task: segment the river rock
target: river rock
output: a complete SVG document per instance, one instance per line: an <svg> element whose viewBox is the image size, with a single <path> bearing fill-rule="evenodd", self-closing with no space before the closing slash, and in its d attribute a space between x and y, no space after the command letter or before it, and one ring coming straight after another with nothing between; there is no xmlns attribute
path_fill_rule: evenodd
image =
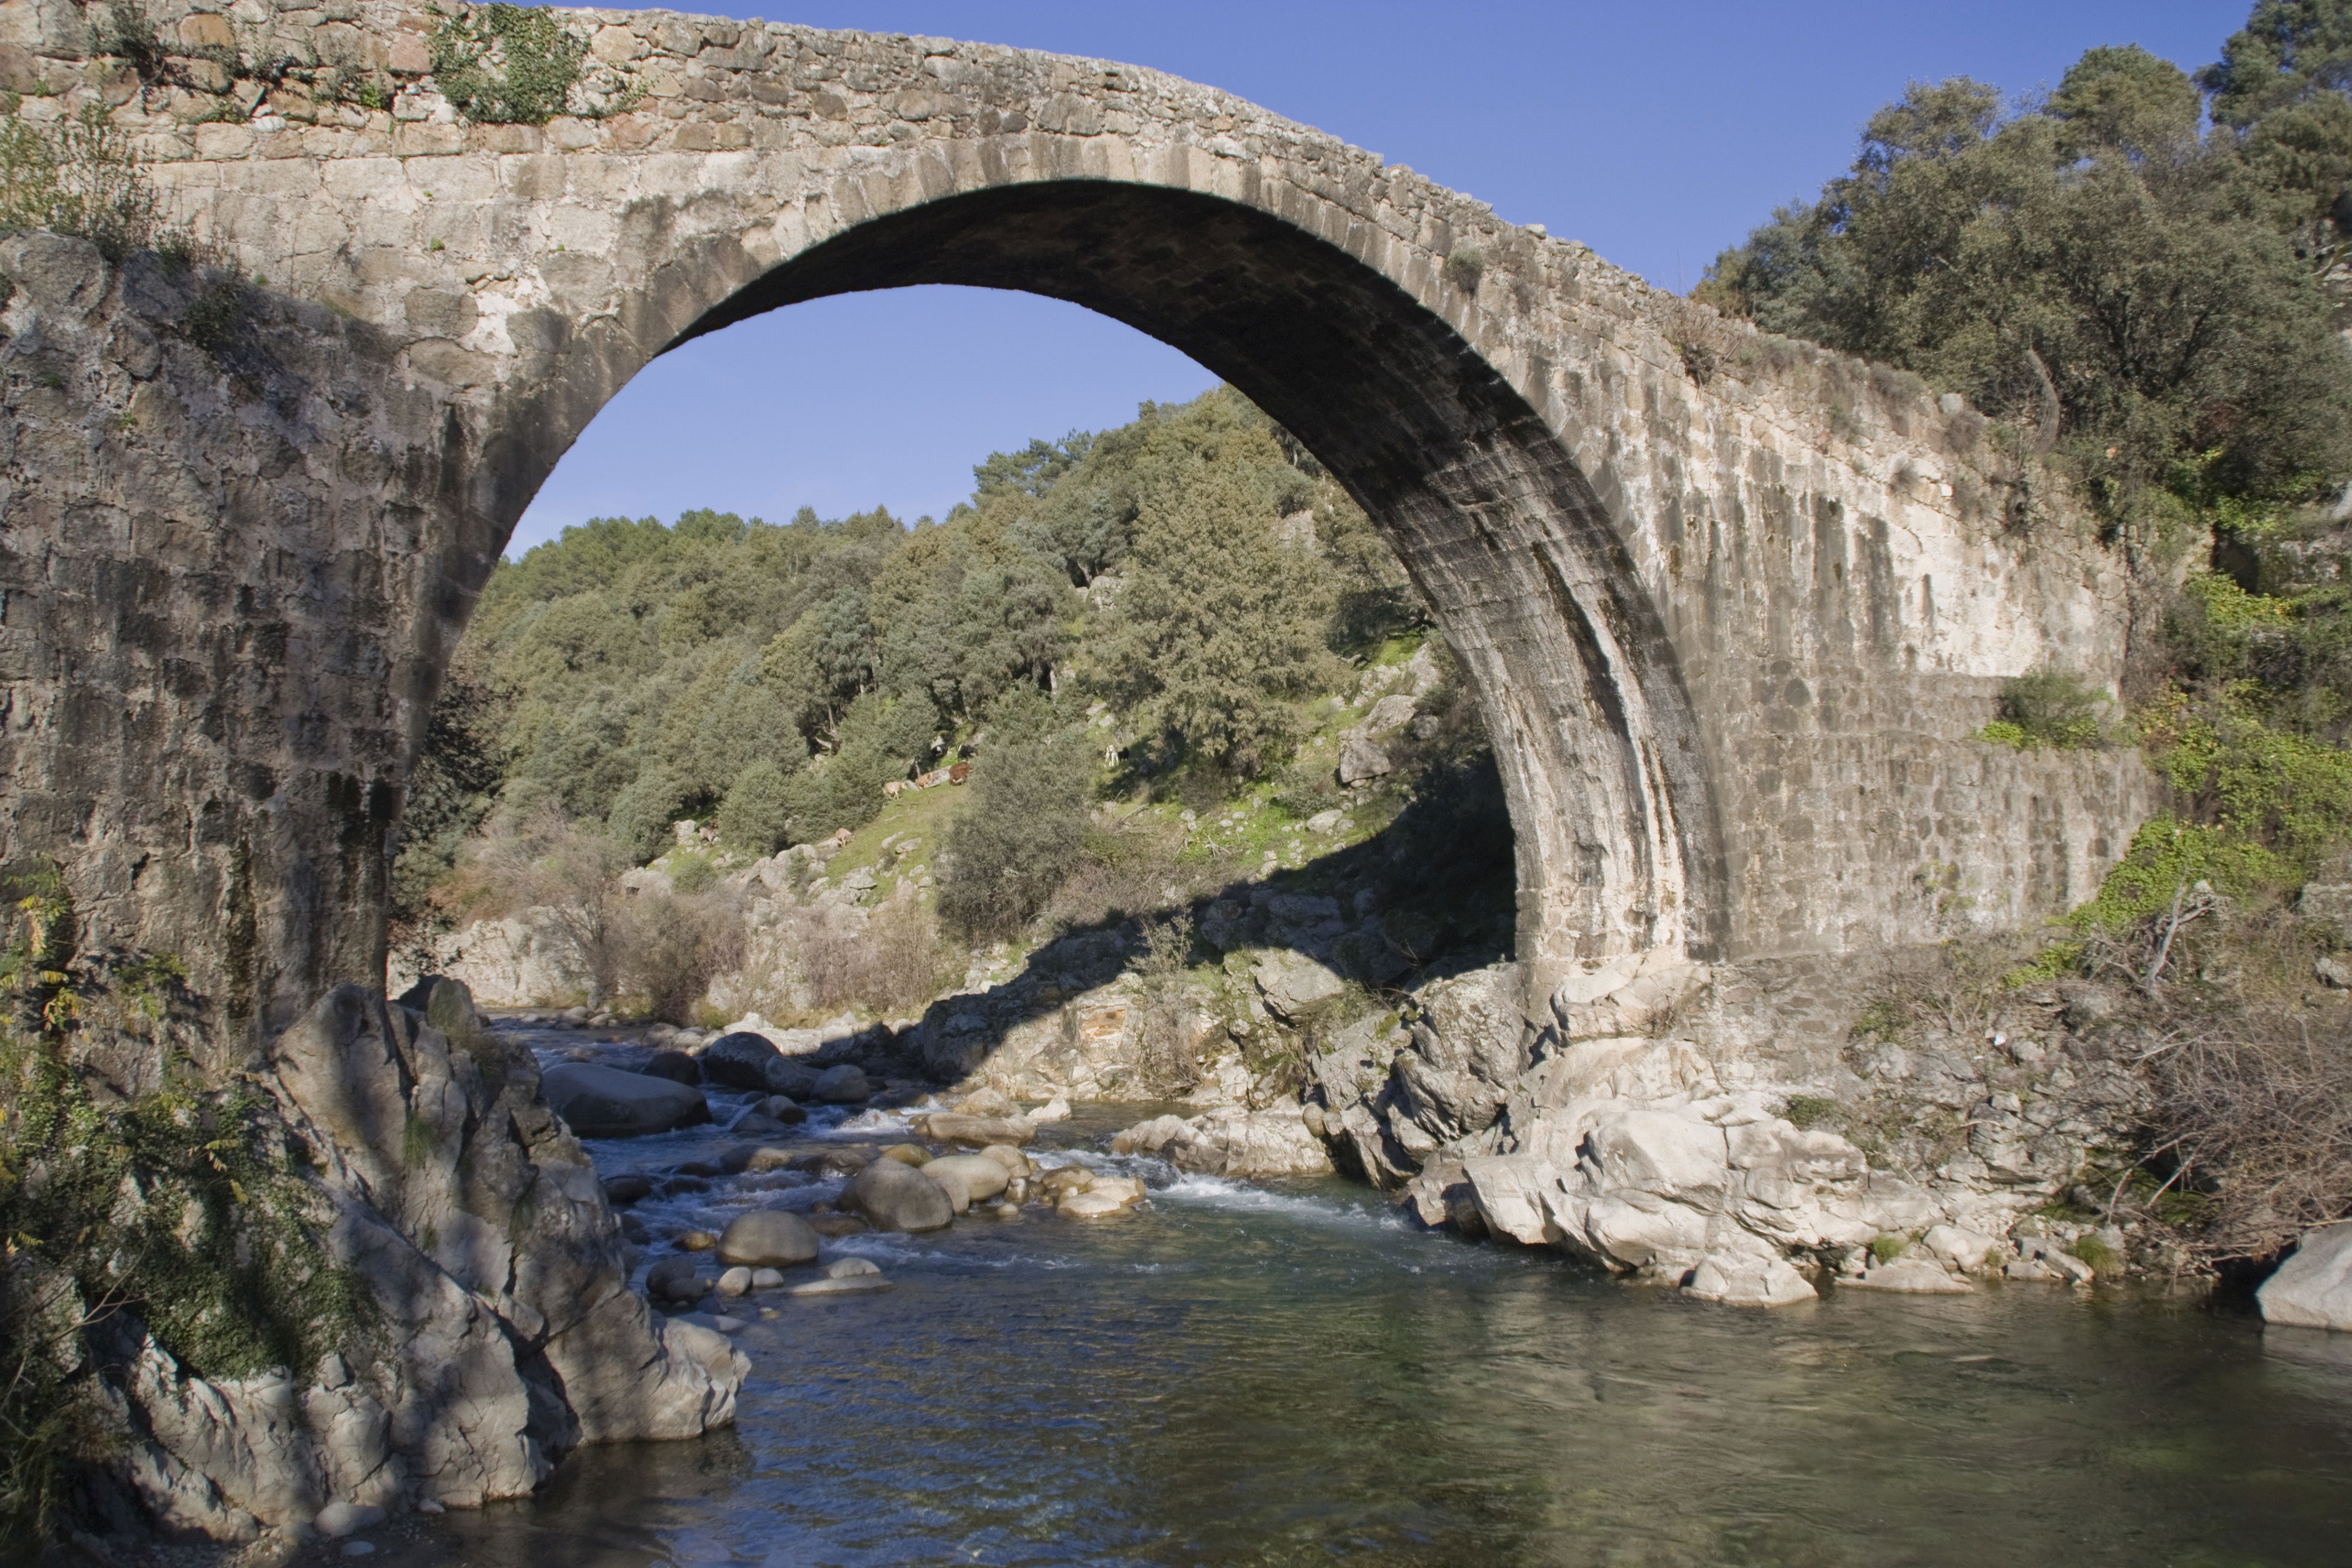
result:
<svg viewBox="0 0 2352 1568"><path fill-rule="evenodd" d="M940 1161L935 1161L921 1169L920 1173L934 1184L948 1198L952 1215L964 1215L971 1206L972 1195L971 1185L962 1172Z"/></svg>
<svg viewBox="0 0 2352 1568"><path fill-rule="evenodd" d="M1125 1210L1132 1200L1112 1193L1097 1190L1089 1190L1070 1194L1057 1205L1057 1213L1075 1218L1101 1217Z"/></svg>
<svg viewBox="0 0 2352 1568"><path fill-rule="evenodd" d="M1856 1289L1913 1294L1956 1294L1971 1292L1974 1288L1967 1282L1955 1278L1936 1263L1923 1258L1902 1257L1870 1268L1859 1276L1839 1280L1840 1289Z"/></svg>
<svg viewBox="0 0 2352 1568"><path fill-rule="evenodd" d="M761 1268L751 1270L751 1285L753 1289L771 1289L782 1287L785 1282L785 1277L781 1270L773 1268Z"/></svg>
<svg viewBox="0 0 2352 1568"><path fill-rule="evenodd" d="M1095 1173L1085 1166L1074 1163L1048 1170L1038 1181L1039 1189L1048 1201L1057 1202L1066 1195L1090 1189L1095 1184Z"/></svg>
<svg viewBox="0 0 2352 1568"><path fill-rule="evenodd" d="M1036 1127L1024 1118L982 1118L937 1111L921 1120L925 1131L935 1141L962 1143L979 1148L992 1144L1026 1145L1036 1137Z"/></svg>
<svg viewBox="0 0 2352 1568"><path fill-rule="evenodd" d="M753 1287L753 1274L751 1268L740 1266L725 1269L717 1279L716 1288L719 1294L730 1297L740 1297L749 1293Z"/></svg>
<svg viewBox="0 0 2352 1568"><path fill-rule="evenodd" d="M874 1090L864 1070L853 1064L842 1064L826 1068L817 1079L814 1087L814 1098L825 1103L859 1103L869 1098Z"/></svg>
<svg viewBox="0 0 2352 1568"><path fill-rule="evenodd" d="M871 1274L822 1278L786 1287L786 1293L794 1297L822 1297L874 1292L893 1289L892 1282L877 1271Z"/></svg>
<svg viewBox="0 0 2352 1568"><path fill-rule="evenodd" d="M982 1153L950 1155L933 1160L921 1168L921 1173L937 1182L951 1174L962 1181L969 1203L994 1197L1004 1190L1012 1176L1003 1163Z"/></svg>
<svg viewBox="0 0 2352 1568"><path fill-rule="evenodd" d="M623 1173L604 1179L601 1184L608 1203L616 1207L642 1201L651 1195L653 1189L651 1180L640 1173Z"/></svg>
<svg viewBox="0 0 2352 1568"><path fill-rule="evenodd" d="M1123 1130L1114 1135L1111 1147L1114 1152L1121 1154L1157 1154L1171 1142L1191 1140L1192 1130L1187 1120L1172 1114L1164 1114Z"/></svg>
<svg viewBox="0 0 2352 1568"><path fill-rule="evenodd" d="M1761 1254L1713 1252L1705 1256L1692 1272L1685 1292L1698 1300L1733 1306L1780 1307L1819 1299L1811 1283L1784 1258Z"/></svg>
<svg viewBox="0 0 2352 1568"><path fill-rule="evenodd" d="M2256 1292L2261 1312L2266 1323L2352 1331L2352 1223L2336 1223L2305 1231L2295 1250Z"/></svg>
<svg viewBox="0 0 2352 1568"><path fill-rule="evenodd" d="M761 1209L737 1215L727 1226L717 1244L717 1255L723 1263L780 1268L815 1260L820 1240L812 1227L799 1215L782 1209Z"/></svg>
<svg viewBox="0 0 2352 1568"><path fill-rule="evenodd" d="M698 1053L700 1070L709 1081L727 1088L761 1093L789 1092L775 1086L771 1079L783 1068L783 1059L773 1044L762 1035L740 1030L722 1035Z"/></svg>
<svg viewBox="0 0 2352 1568"><path fill-rule="evenodd" d="M854 1214L833 1213L829 1214L813 1214L808 1216L808 1223L822 1237L832 1238L864 1233L872 1228L865 1219Z"/></svg>
<svg viewBox="0 0 2352 1568"><path fill-rule="evenodd" d="M894 1160L912 1167L919 1168L929 1163L934 1156L919 1144L903 1142L886 1147L881 1152L881 1157Z"/></svg>
<svg viewBox="0 0 2352 1568"><path fill-rule="evenodd" d="M698 1086L702 1080L701 1070L694 1058L683 1051L673 1049L662 1049L640 1068L639 1071L646 1076L664 1079L688 1086Z"/></svg>
<svg viewBox="0 0 2352 1568"><path fill-rule="evenodd" d="M1070 1103L1066 1097L1057 1094L1045 1103L1027 1112L1027 1120L1039 1123L1066 1120L1072 1113Z"/></svg>
<svg viewBox="0 0 2352 1568"><path fill-rule="evenodd" d="M1920 1247L1946 1267L1964 1272L1972 1272L1983 1267L1985 1259L2000 1244L1994 1238L1978 1232L1948 1225L1937 1225L1928 1229L1921 1238Z"/></svg>
<svg viewBox="0 0 2352 1568"><path fill-rule="evenodd" d="M687 1257L671 1257L656 1263L648 1272L646 1285L647 1294L656 1300L690 1303L700 1299L707 1288L693 1258Z"/></svg>
<svg viewBox="0 0 2352 1568"><path fill-rule="evenodd" d="M1018 1148L1004 1144L993 1144L982 1148L979 1152L980 1156L992 1160L1003 1167L1009 1178L1017 1179L1027 1176L1034 1168L1034 1163Z"/></svg>
<svg viewBox="0 0 2352 1568"><path fill-rule="evenodd" d="M955 1113L977 1117L1010 1118L1020 1114L1019 1107L1013 1100L996 1089L985 1087L956 1102L952 1109Z"/></svg>
<svg viewBox="0 0 2352 1568"><path fill-rule="evenodd" d="M853 1256L838 1258L825 1265L822 1272L826 1278L838 1279L877 1275L881 1272L877 1265L869 1259Z"/></svg>
<svg viewBox="0 0 2352 1568"><path fill-rule="evenodd" d="M549 1105L580 1138L637 1137L710 1121L710 1110L701 1090L666 1079L586 1063L562 1063L545 1070L541 1085Z"/></svg>
<svg viewBox="0 0 2352 1568"><path fill-rule="evenodd" d="M945 1190L923 1173L896 1160L879 1159L865 1166L851 1179L841 1198L842 1206L856 1211L878 1230L920 1233L943 1228L952 1222L954 1211Z"/></svg>
<svg viewBox="0 0 2352 1568"><path fill-rule="evenodd" d="M778 1122L789 1125L805 1122L807 1111L788 1096L782 1094L771 1094L756 1107L758 1113Z"/></svg>

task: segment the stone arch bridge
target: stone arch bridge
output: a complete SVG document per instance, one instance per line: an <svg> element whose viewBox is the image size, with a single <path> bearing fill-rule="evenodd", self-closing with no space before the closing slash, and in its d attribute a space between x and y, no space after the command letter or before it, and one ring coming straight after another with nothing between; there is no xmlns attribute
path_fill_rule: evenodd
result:
<svg viewBox="0 0 2352 1568"><path fill-rule="evenodd" d="M2053 664L2112 686L2123 663L2126 589L2121 569L1970 410L1906 378L1727 322L1383 159L1211 89L1131 67L969 44L642 13L559 12L587 54L566 112L540 124L473 123L431 75L433 11L394 0L151 0L152 37L122 42L97 5L25 0L0 10L0 76L36 120L100 105L148 156L170 214L257 283L244 289L39 235L7 242L0 469L0 654L6 661L5 862L62 861L90 944L179 952L238 1040L277 1029L334 982L382 983L387 852L434 692L476 596L534 490L601 406L654 355L758 311L841 291L942 281L1028 289L1097 309L1170 342L1238 386L1301 438L1383 528L1477 680L1518 833L1521 936L1538 991L1607 992L1649 953L1706 962L1840 953L2035 917L2086 897L2144 811L2150 786L2126 756L2019 752L1971 741L2004 678Z"/></svg>

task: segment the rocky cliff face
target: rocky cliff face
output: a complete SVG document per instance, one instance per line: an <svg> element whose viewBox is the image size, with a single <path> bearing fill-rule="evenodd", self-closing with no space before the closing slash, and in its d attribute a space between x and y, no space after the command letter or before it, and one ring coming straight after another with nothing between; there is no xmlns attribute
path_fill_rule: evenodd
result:
<svg viewBox="0 0 2352 1568"><path fill-rule="evenodd" d="M718 1333L652 1314L629 1287L623 1241L584 1152L541 1101L534 1063L471 1028L470 1005L446 983L436 1009L468 1045L457 1045L418 1013L351 986L333 992L274 1043L254 1082L268 1095L267 1131L309 1163L310 1217L354 1309L316 1363L233 1378L196 1376L134 1315L100 1318L88 1352L104 1371L100 1396L125 1436L114 1472L124 1498L166 1530L227 1541L352 1516L352 1510L471 1506L530 1492L565 1452L585 1442L691 1436L730 1422L748 1362Z"/></svg>

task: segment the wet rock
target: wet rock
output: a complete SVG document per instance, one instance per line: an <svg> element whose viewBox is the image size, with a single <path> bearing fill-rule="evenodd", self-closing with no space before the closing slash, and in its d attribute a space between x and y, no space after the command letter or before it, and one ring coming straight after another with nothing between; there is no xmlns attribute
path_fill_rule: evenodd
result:
<svg viewBox="0 0 2352 1568"><path fill-rule="evenodd" d="M665 1079L585 1063L562 1063L546 1070L541 1083L548 1104L580 1138L637 1137L710 1121L709 1104L698 1089Z"/></svg>
<svg viewBox="0 0 2352 1568"><path fill-rule="evenodd" d="M869 1259L856 1257L845 1257L826 1264L822 1271L825 1278L839 1279L875 1276L881 1272L878 1267Z"/></svg>
<svg viewBox="0 0 2352 1568"><path fill-rule="evenodd" d="M673 1257L656 1263L648 1272L646 1282L647 1295L656 1301L693 1303L705 1294L707 1287L693 1258Z"/></svg>
<svg viewBox="0 0 2352 1568"><path fill-rule="evenodd" d="M1031 1173L1034 1168L1034 1163L1017 1148L1004 1144L994 1144L982 1148L980 1156L992 1160L1003 1167L1009 1178L1019 1179Z"/></svg>
<svg viewBox="0 0 2352 1568"><path fill-rule="evenodd" d="M1186 1120L1172 1114L1164 1114L1121 1131L1114 1135L1111 1147L1115 1153L1156 1155L1171 1142L1190 1142L1193 1131Z"/></svg>
<svg viewBox="0 0 2352 1568"><path fill-rule="evenodd" d="M1921 1238L1920 1247L1946 1267L1965 1272L1972 1272L1983 1267L1985 1259L1999 1245L1996 1239L1975 1231L1948 1225L1937 1225L1928 1229Z"/></svg>
<svg viewBox="0 0 2352 1568"><path fill-rule="evenodd" d="M866 1220L855 1215L835 1213L808 1215L808 1223L822 1237L834 1238L864 1233L872 1228Z"/></svg>
<svg viewBox="0 0 2352 1568"><path fill-rule="evenodd" d="M793 1156L785 1168L823 1176L854 1175L863 1170L879 1156L872 1147L849 1147L829 1149Z"/></svg>
<svg viewBox="0 0 2352 1568"><path fill-rule="evenodd" d="M1086 1191L1093 1186L1096 1179L1093 1173L1084 1166L1073 1163L1050 1170L1040 1178L1037 1185L1042 1195L1049 1202L1058 1202L1067 1195Z"/></svg>
<svg viewBox="0 0 2352 1568"><path fill-rule="evenodd" d="M756 1106L758 1113L774 1121L787 1125L796 1125L805 1121L807 1111L789 1097L782 1094L772 1094Z"/></svg>
<svg viewBox="0 0 2352 1568"><path fill-rule="evenodd" d="M891 1159L913 1167L919 1168L929 1163L934 1156L919 1144L903 1142L887 1147L881 1152L881 1158Z"/></svg>
<svg viewBox="0 0 2352 1568"><path fill-rule="evenodd" d="M722 1271L715 1284L719 1294L729 1297L740 1297L749 1293L753 1287L753 1272L748 1267L734 1267Z"/></svg>
<svg viewBox="0 0 2352 1568"><path fill-rule="evenodd" d="M1840 1281L1841 1288L1867 1289L1912 1294L1956 1294L1971 1292L1973 1286L1948 1274L1941 1266L1923 1258L1903 1257L1867 1269L1861 1275Z"/></svg>
<svg viewBox="0 0 2352 1568"><path fill-rule="evenodd" d="M869 1097L873 1090L865 1072L856 1065L843 1064L826 1068L817 1079L814 1088L814 1098L826 1103L861 1103Z"/></svg>
<svg viewBox="0 0 2352 1568"><path fill-rule="evenodd" d="M920 1172L896 1160L877 1160L858 1171L842 1194L842 1205L856 1212L878 1230L919 1233L943 1228L951 1223L954 1213L945 1190Z"/></svg>
<svg viewBox="0 0 2352 1568"><path fill-rule="evenodd" d="M876 1292L893 1289L892 1282L877 1271L868 1274L820 1278L787 1287L785 1293L794 1297L829 1297Z"/></svg>
<svg viewBox="0 0 2352 1568"><path fill-rule="evenodd" d="M696 1229L684 1232L677 1237L677 1244L681 1250L688 1252L701 1252L712 1250L718 1243L718 1236L704 1230Z"/></svg>
<svg viewBox="0 0 2352 1568"><path fill-rule="evenodd" d="M625 1173L603 1179L602 1185L608 1203L615 1206L632 1204L644 1200L652 1194L653 1187L651 1181L644 1173Z"/></svg>
<svg viewBox="0 0 2352 1568"><path fill-rule="evenodd" d="M783 1268L815 1260L820 1240L813 1228L800 1215L780 1209L762 1209L740 1215L729 1223L715 1249L721 1262L767 1268Z"/></svg>
<svg viewBox="0 0 2352 1568"><path fill-rule="evenodd" d="M942 1184L950 1175L962 1181L965 1196L964 1207L974 1202L994 1197L1004 1191L1011 1178L1004 1165L984 1154L972 1153L945 1156L932 1161L921 1168L921 1174Z"/></svg>
<svg viewBox="0 0 2352 1568"><path fill-rule="evenodd" d="M1685 1291L1698 1300L1731 1306L1781 1307L1818 1300L1818 1293L1811 1282L1784 1258L1760 1254L1709 1253L1695 1267Z"/></svg>
<svg viewBox="0 0 2352 1568"><path fill-rule="evenodd" d="M2337 1223L2306 1231L2294 1252L2256 1292L2261 1310L2266 1323L2352 1331L2352 1223Z"/></svg>
<svg viewBox="0 0 2352 1568"><path fill-rule="evenodd" d="M919 1119L923 1131L935 1141L982 1147L992 1144L1026 1145L1035 1139L1036 1127L1022 1118L982 1118L941 1112Z"/></svg>
<svg viewBox="0 0 2352 1568"><path fill-rule="evenodd" d="M732 1089L754 1092L791 1094L799 1076L793 1072L774 1044L765 1037L744 1029L720 1036L703 1049L698 1059L702 1075L710 1082Z"/></svg>
<svg viewBox="0 0 2352 1568"><path fill-rule="evenodd" d="M687 1086L698 1086L702 1077L700 1068L694 1058L682 1050L664 1049L659 1051L638 1070L646 1076L664 1079Z"/></svg>

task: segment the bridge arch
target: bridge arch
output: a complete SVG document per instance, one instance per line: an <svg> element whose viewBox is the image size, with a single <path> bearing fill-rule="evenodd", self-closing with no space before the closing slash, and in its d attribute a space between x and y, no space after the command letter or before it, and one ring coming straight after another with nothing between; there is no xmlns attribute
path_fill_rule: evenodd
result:
<svg viewBox="0 0 2352 1568"><path fill-rule="evenodd" d="M1296 434L1382 529L1473 675L1497 755L1518 843L1519 950L1540 975L1577 963L1666 948L1704 959L1721 952L1726 902L1716 805L1673 647L1588 480L1526 398L1449 322L1379 270L1299 222L1219 195L1133 182L1057 179L992 184L871 214L748 278L735 247L691 244L650 268L639 299L493 421L478 505L501 543L553 464L625 379L647 340L629 324L686 321L663 350L766 310L834 294L938 282L1021 289L1083 305L1169 342L1236 386ZM475 549L455 564L474 589L488 552Z"/></svg>

